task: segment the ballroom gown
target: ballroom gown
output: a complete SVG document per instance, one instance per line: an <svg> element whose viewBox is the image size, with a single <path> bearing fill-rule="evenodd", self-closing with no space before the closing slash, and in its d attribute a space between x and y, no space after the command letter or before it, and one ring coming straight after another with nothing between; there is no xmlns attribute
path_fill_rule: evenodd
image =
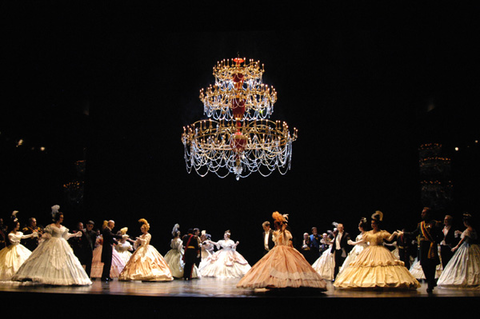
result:
<svg viewBox="0 0 480 319"><path fill-rule="evenodd" d="M25 235L21 232L17 232L13 233L11 231L8 235L8 238L11 244L0 251L0 281L9 281L17 271L20 267L28 258L31 254L30 250L24 246L20 244L20 240L29 238L33 236L33 234Z"/></svg>
<svg viewBox="0 0 480 319"><path fill-rule="evenodd" d="M356 259L363 250L368 246L368 242L361 242L357 244L356 244L349 253L346 258L339 270L339 274L340 273L350 266ZM363 239L364 234L360 234L356 237L355 242L359 242Z"/></svg>
<svg viewBox="0 0 480 319"><path fill-rule="evenodd" d="M478 287L480 284L480 249L478 244L476 244L478 237L476 231L470 231L467 229L462 233L461 238L464 238L464 241L454 254L446 266L439 278L437 284L440 287L457 288Z"/></svg>
<svg viewBox="0 0 480 319"><path fill-rule="evenodd" d="M89 285L92 283L67 241L68 238L75 236L74 234L69 234L67 228L62 225L58 228L55 224L51 224L45 227L43 237L45 240L34 250L30 256L22 265L12 279L18 281L31 281L49 285Z"/></svg>
<svg viewBox="0 0 480 319"><path fill-rule="evenodd" d="M382 230L377 232L369 231L364 234L364 240L369 243L350 266L337 275L334 286L338 288L394 288L415 289L421 286L419 282L415 279L404 265L404 263L395 257L388 249L383 246L383 240L391 236L388 232Z"/></svg>
<svg viewBox="0 0 480 319"><path fill-rule="evenodd" d="M318 288L322 290L326 290L326 283L316 271L312 267L301 253L290 245L292 237L290 232L287 230L283 232L274 231L273 238L275 245L263 258L258 261L238 283L236 287L245 288L296 288L305 287Z"/></svg>
<svg viewBox="0 0 480 319"><path fill-rule="evenodd" d="M141 235L134 244L135 250L119 277L119 280L126 281L132 280L151 281L172 281L173 277L170 268L160 253L159 253L154 246L150 245L151 235L148 233Z"/></svg>
<svg viewBox="0 0 480 319"><path fill-rule="evenodd" d="M174 278L183 278L184 272L184 263L182 259L184 252L182 239L178 238L171 239L171 246L170 244L171 249L165 254L164 258L168 265ZM192 273L192 278L198 278L198 270L195 264Z"/></svg>
<svg viewBox="0 0 480 319"><path fill-rule="evenodd" d="M206 258L199 268L200 277L230 278L240 278L244 276L251 267L245 258L241 254L237 252L234 241L230 239L226 240L219 240L216 244L217 248L222 248Z"/></svg>
<svg viewBox="0 0 480 319"><path fill-rule="evenodd" d="M328 280L332 280L334 276L334 269L335 263L334 258L334 254L331 253L330 248L327 248L322 254L312 265L313 268L323 279Z"/></svg>
<svg viewBox="0 0 480 319"><path fill-rule="evenodd" d="M102 243L93 250L92 266L91 271L91 278L101 278L102 276L104 263L101 260L101 258L103 247ZM112 251L112 261L110 271L110 278L117 278L124 268L126 264L120 254L114 248Z"/></svg>
<svg viewBox="0 0 480 319"><path fill-rule="evenodd" d="M126 241L124 242L119 242L115 247L116 252L117 252L122 260L123 260L124 264L126 264L132 255L133 248L130 242Z"/></svg>

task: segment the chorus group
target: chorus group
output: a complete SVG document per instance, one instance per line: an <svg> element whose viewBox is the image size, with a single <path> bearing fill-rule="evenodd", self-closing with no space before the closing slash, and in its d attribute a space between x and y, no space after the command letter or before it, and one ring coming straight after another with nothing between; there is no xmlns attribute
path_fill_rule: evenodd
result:
<svg viewBox="0 0 480 319"><path fill-rule="evenodd" d="M264 256L252 266L237 250L239 242L232 240L230 230L225 231L223 239L214 242L206 231L190 229L182 235L178 223L173 226L170 249L163 257L151 243L150 224L146 219L139 219L141 235L132 240L126 227L114 232L115 224L113 220L104 221L99 230L94 230L95 222L79 223L76 231L70 232L63 224L64 216L59 205L53 205L52 209L52 222L44 228L38 226L34 217L29 218L26 226L21 228L17 210L13 212L7 225L0 219L0 282L36 283L50 285L91 285L96 278L107 283L115 279L121 281L171 281L175 279L194 280L204 277L223 278L238 278L237 287L258 289L307 288L327 290L327 281L332 281L334 289L418 289L421 285L419 281L425 281L427 293L432 293L435 287L480 288L480 250L472 216L466 212L463 216L463 227L456 229L453 225L451 215L446 215L443 222L433 219L432 210L427 207L423 208L417 228L411 231L397 230L391 233L382 228L383 213L377 210L369 219L361 217L358 226L358 235L353 239L341 223L333 222L334 228L320 235L314 226L311 234L305 233L300 251L294 248L287 215L275 211L272 215L273 223L266 221L262 224ZM417 254L412 254L408 249L414 242Z"/></svg>

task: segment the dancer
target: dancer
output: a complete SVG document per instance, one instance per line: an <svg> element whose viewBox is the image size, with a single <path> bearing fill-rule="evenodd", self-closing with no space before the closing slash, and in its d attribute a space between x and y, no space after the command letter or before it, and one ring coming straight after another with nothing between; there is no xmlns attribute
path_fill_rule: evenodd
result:
<svg viewBox="0 0 480 319"><path fill-rule="evenodd" d="M457 233L453 226L453 217L450 215L446 215L444 218L444 226L442 230L442 239L440 243L440 249L441 263L444 269L445 268L450 259L453 257L454 252L452 252L452 248L455 247L459 240Z"/></svg>
<svg viewBox="0 0 480 319"><path fill-rule="evenodd" d="M352 250L349 253L343 264L339 270L339 274L340 273L351 265L356 259L361 252L368 246L367 242L363 241L363 237L366 231L367 227L367 218L363 217L362 217L359 223L358 228L360 232L360 234L356 237L355 241L348 240L346 244L354 246Z"/></svg>
<svg viewBox="0 0 480 319"><path fill-rule="evenodd" d="M476 287L480 286L480 249L478 243L478 235L472 224L472 216L469 214L464 214L463 219L463 223L466 228L463 232L457 245L451 249L455 253L446 266L439 278L437 283L439 287L455 287L459 288Z"/></svg>
<svg viewBox="0 0 480 319"><path fill-rule="evenodd" d="M17 272L12 278L12 280L21 281L32 281L44 284L53 285L89 285L92 283L79 261L68 244L67 239L74 236L81 236L81 233L73 234L69 233L67 228L62 225L64 218L63 213L59 211L60 206L56 205L52 207L52 213L54 218L52 223L45 227L43 236L44 240L32 253L29 258L25 261Z"/></svg>
<svg viewBox="0 0 480 319"><path fill-rule="evenodd" d="M170 245L171 249L166 253L164 258L168 265L171 271L174 278L184 278L184 268L185 264L183 260L184 251L183 242L179 235L181 235L178 224L175 225L172 231L172 235L173 237ZM194 265L192 274L188 278L198 278L198 271L196 265Z"/></svg>
<svg viewBox="0 0 480 319"><path fill-rule="evenodd" d="M267 254L274 246L273 240L272 239L273 231L271 228L270 222L268 221L264 221L266 222L262 223L263 233L263 242L264 244L263 255Z"/></svg>
<svg viewBox="0 0 480 319"><path fill-rule="evenodd" d="M427 284L427 292L432 293L434 288L436 285L435 274L437 266L440 262L437 246L441 239L441 230L439 227L439 223L432 218L432 213L430 207L424 207L421 213L422 221L418 224L416 229L412 232L399 232L400 235L403 234L411 238L414 237L418 237L419 243L419 259Z"/></svg>
<svg viewBox="0 0 480 319"><path fill-rule="evenodd" d="M322 254L312 265L316 272L325 280L334 280L334 264L335 266L334 255L330 252L330 247L333 243L331 239L329 238L327 233L324 233L320 242L323 245L328 245L329 248L323 250Z"/></svg>
<svg viewBox="0 0 480 319"><path fill-rule="evenodd" d="M200 248L198 243L198 239L193 229L189 229L186 235L183 236L182 243L184 247L184 252L182 260L184 263L184 271L183 276L184 280L191 280L193 277L195 267L195 263L197 259L200 254Z"/></svg>
<svg viewBox="0 0 480 319"><path fill-rule="evenodd" d="M31 255L31 251L27 249L27 248L20 244L20 240L38 236L38 233L36 232L26 235L18 231L20 227L20 223L16 221L9 227L10 231L7 236L7 241L9 245L1 250L0 251L0 281L6 281L10 280L20 267L28 258Z"/></svg>
<svg viewBox="0 0 480 319"><path fill-rule="evenodd" d="M274 248L254 265L242 279L238 282L237 287L248 288L297 288L304 287L317 288L322 290L326 290L326 283L312 267L301 253L293 247L291 234L287 229L288 215L282 215L278 212L273 213L275 231L273 237L275 244Z"/></svg>
<svg viewBox="0 0 480 319"><path fill-rule="evenodd" d="M203 261L208 257L212 255L214 251L214 245L212 241L211 240L211 235L207 233L206 234L206 230L202 230L200 238L201 242L201 260Z"/></svg>
<svg viewBox="0 0 480 319"><path fill-rule="evenodd" d="M159 252L155 248L154 246L150 245L151 238L151 234L149 233L150 225L147 220L142 218L139 221L141 225L140 229L142 233L135 242L134 246L135 250L119 277L119 280L126 281L132 280L151 281L172 281L173 277L167 263Z"/></svg>
<svg viewBox="0 0 480 319"><path fill-rule="evenodd" d="M87 274L87 275L91 276L92 263L93 259L93 251L95 247L96 241L96 235L97 237L96 231L93 230L94 224L93 220L89 220L86 224L86 229L84 232L86 240L86 242L84 246L83 245L85 257L85 270Z"/></svg>
<svg viewBox="0 0 480 319"><path fill-rule="evenodd" d="M118 254L125 264L126 264L132 255L133 250L134 250L132 245L131 245L130 241L135 242L131 240L127 234L128 228L124 227L117 232L117 235L122 236L118 241L119 242L115 245L114 249Z"/></svg>
<svg viewBox="0 0 480 319"><path fill-rule="evenodd" d="M115 222L112 220L108 220L106 227L103 227L102 232L102 236L103 240L101 256L101 262L103 262L103 268L102 273L101 280L107 282L112 280L111 276L110 271L112 267L112 257L114 253L113 245L117 243L117 239L123 238L121 236L117 235L112 232L115 226ZM123 261L122 259L122 263L124 266Z"/></svg>
<svg viewBox="0 0 480 319"><path fill-rule="evenodd" d="M340 268L343 264L351 247L347 244L350 239L350 234L344 231L344 225L341 223L336 223L336 230L334 233L333 243L331 246L331 251L334 255L335 266L334 267L334 279L338 275Z"/></svg>
<svg viewBox="0 0 480 319"><path fill-rule="evenodd" d="M105 264L103 261L105 257L104 252L104 239L103 235L105 228L108 228L109 221L105 220L102 225L102 235L97 238L98 244L93 251L92 264L91 273L90 278L100 278L101 280L106 282L111 281L119 276L126 264L122 258L115 249L112 249L109 260L110 266L108 273L108 277L102 277L105 273ZM121 238L121 236L115 235L117 238Z"/></svg>
<svg viewBox="0 0 480 319"><path fill-rule="evenodd" d="M209 257L208 257L206 261L199 270L201 276L204 277L229 278L239 278L244 276L247 271L251 268L247 261L241 254L236 251L236 248L240 242L235 242L230 239L231 235L230 230L224 232L224 239L214 243L219 250Z"/></svg>
<svg viewBox="0 0 480 319"><path fill-rule="evenodd" d="M359 254L354 262L340 273L335 279L334 286L338 288L392 288L415 289L421 286L419 282L413 277L405 266L403 262L395 258L389 250L382 245L384 240L391 241L397 235L397 231L391 234L379 227L383 219L383 212L377 211L372 217L371 225L372 230L365 233L362 240L370 244Z"/></svg>
<svg viewBox="0 0 480 319"><path fill-rule="evenodd" d="M23 227L22 232L24 235L28 235L34 233L38 233L38 236L32 236L28 238L24 239L22 239L21 244L31 251L34 251L37 247L39 245L39 241L43 232L42 228L37 225L37 221L35 217L30 217L27 222L27 226Z"/></svg>

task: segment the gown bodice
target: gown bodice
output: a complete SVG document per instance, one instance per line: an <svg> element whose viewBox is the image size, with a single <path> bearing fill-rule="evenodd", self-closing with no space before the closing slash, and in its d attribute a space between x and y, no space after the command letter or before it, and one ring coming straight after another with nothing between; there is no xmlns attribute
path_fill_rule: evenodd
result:
<svg viewBox="0 0 480 319"><path fill-rule="evenodd" d="M276 246L282 245L285 246L289 246L291 241L292 237L291 233L287 230L286 230L282 232L277 230L273 232L273 240Z"/></svg>
<svg viewBox="0 0 480 319"><path fill-rule="evenodd" d="M179 238L175 238L171 240L170 248L173 249L180 251L182 250L183 246L183 241Z"/></svg>
<svg viewBox="0 0 480 319"><path fill-rule="evenodd" d="M51 225L47 225L44 230L44 233L48 234L53 238L62 238L67 239L70 237L68 231L70 230L61 224L60 227L58 227L54 224L49 224Z"/></svg>
<svg viewBox="0 0 480 319"><path fill-rule="evenodd" d="M236 246L234 241L230 239L226 240L219 240L217 243L217 248L221 248L227 250L235 250Z"/></svg>
<svg viewBox="0 0 480 319"><path fill-rule="evenodd" d="M9 240L12 245L16 245L20 244L20 240L28 238L32 236L32 234L28 235L25 235L21 232L17 232L13 233L11 231L8 235Z"/></svg>
<svg viewBox="0 0 480 319"><path fill-rule="evenodd" d="M391 236L391 234L384 230L380 230L380 231L374 233L373 231L369 231L365 233L363 237L364 241L369 243L370 246L378 246L383 245L383 241Z"/></svg>
<svg viewBox="0 0 480 319"><path fill-rule="evenodd" d="M150 244L151 238L151 234L147 233L145 234L143 234L137 238L137 239L134 246L137 248L141 246L147 246Z"/></svg>
<svg viewBox="0 0 480 319"><path fill-rule="evenodd" d="M466 243L470 245L476 243L478 238L477 232L475 230L471 231L467 229L461 234L461 238L464 238L464 243Z"/></svg>
<svg viewBox="0 0 480 319"><path fill-rule="evenodd" d="M123 243L119 242L115 247L118 252L123 252L131 250L131 244L127 241L126 241Z"/></svg>

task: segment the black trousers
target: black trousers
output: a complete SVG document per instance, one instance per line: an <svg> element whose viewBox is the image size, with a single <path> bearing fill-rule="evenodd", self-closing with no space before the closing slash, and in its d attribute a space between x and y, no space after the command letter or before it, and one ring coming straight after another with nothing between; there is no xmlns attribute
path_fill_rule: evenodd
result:
<svg viewBox="0 0 480 319"><path fill-rule="evenodd" d="M338 274L339 270L346 258L346 256L343 257L342 255L343 251L342 249L338 250L335 250L334 257L335 264L334 269L334 280Z"/></svg>

